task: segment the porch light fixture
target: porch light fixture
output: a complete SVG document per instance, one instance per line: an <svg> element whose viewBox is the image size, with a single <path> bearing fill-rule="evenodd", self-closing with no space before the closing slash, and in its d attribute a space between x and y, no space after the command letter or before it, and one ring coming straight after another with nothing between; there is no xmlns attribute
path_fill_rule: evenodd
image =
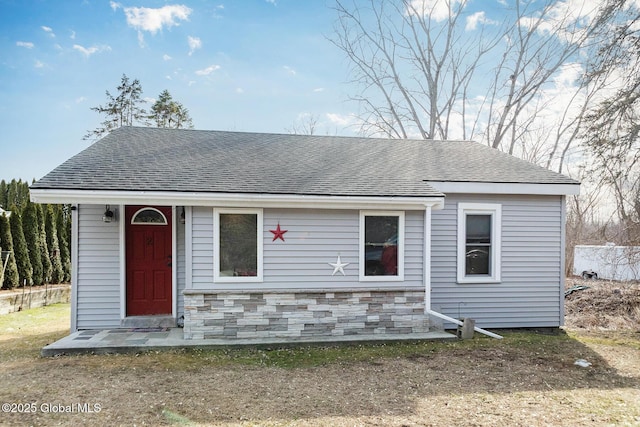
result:
<svg viewBox="0 0 640 427"><path fill-rule="evenodd" d="M103 222L108 223L110 223L115 220L115 214L113 210L111 210L110 205L106 205L105 207L105 211L102 218Z"/></svg>
<svg viewBox="0 0 640 427"><path fill-rule="evenodd" d="M182 207L180 215L180 219L179 219L181 224L185 224L186 220L185 219L185 207Z"/></svg>

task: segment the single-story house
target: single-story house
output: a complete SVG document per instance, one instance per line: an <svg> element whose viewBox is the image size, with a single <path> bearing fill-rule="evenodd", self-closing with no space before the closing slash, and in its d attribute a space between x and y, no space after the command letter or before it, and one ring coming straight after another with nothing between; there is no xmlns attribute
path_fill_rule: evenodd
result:
<svg viewBox="0 0 640 427"><path fill-rule="evenodd" d="M184 339L292 338L355 335L421 334L434 325L434 312L454 318L474 318L477 326L492 328L557 327L563 324L565 196L579 193L577 181L474 142L409 140L121 127L53 170L30 187L33 202L72 204L72 331L180 324L184 320Z"/></svg>

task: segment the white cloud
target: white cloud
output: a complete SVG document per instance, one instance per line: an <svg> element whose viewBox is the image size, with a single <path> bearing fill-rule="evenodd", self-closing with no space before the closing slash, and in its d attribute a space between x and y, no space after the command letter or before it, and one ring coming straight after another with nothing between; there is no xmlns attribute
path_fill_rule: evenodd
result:
<svg viewBox="0 0 640 427"><path fill-rule="evenodd" d="M451 0L447 1L439 0L411 0L407 6L405 13L408 15L412 15L416 14L429 17L437 22L445 21L449 16L449 7L453 10L455 10L457 6L463 0Z"/></svg>
<svg viewBox="0 0 640 427"><path fill-rule="evenodd" d="M201 48L202 47L202 43L200 38L196 37L188 36L189 53L188 54L190 57L194 52L194 51Z"/></svg>
<svg viewBox="0 0 640 427"><path fill-rule="evenodd" d="M179 25L179 20L187 20L192 11L189 7L182 5L168 5L157 9L141 7L128 7L124 9L128 25L140 31L146 31L154 34L164 28L168 28Z"/></svg>
<svg viewBox="0 0 640 427"><path fill-rule="evenodd" d="M296 70L291 67L287 66L283 66L283 69L289 73L291 75L295 75L297 74Z"/></svg>
<svg viewBox="0 0 640 427"><path fill-rule="evenodd" d="M266 0L266 2L271 4L275 6L277 6L276 0Z"/></svg>
<svg viewBox="0 0 640 427"><path fill-rule="evenodd" d="M479 24L497 24L497 22L487 18L484 11L480 11L473 14L467 17L466 22L465 30L470 31L475 30Z"/></svg>
<svg viewBox="0 0 640 427"><path fill-rule="evenodd" d="M219 65L212 65L208 67L207 68L195 71L196 76L197 75L204 76L208 75L217 70L221 68Z"/></svg>
<svg viewBox="0 0 640 427"><path fill-rule="evenodd" d="M119 3L114 1L110 1L110 7L111 7L113 11L115 11L123 6Z"/></svg>
<svg viewBox="0 0 640 427"><path fill-rule="evenodd" d="M76 36L76 32L72 30L70 31L71 35L70 33L70 39L75 40Z"/></svg>
<svg viewBox="0 0 640 427"><path fill-rule="evenodd" d="M220 5L215 6L212 15L213 18L217 19L221 19L222 17L222 15L218 13L224 11L225 8L223 4L218 4Z"/></svg>
<svg viewBox="0 0 640 427"><path fill-rule="evenodd" d="M244 89L239 87L235 89L236 93L241 94L245 93L244 92Z"/></svg>
<svg viewBox="0 0 640 427"><path fill-rule="evenodd" d="M323 92L325 89L321 87L319 88L317 88L313 89L313 92L320 93L318 92Z"/></svg>
<svg viewBox="0 0 640 427"><path fill-rule="evenodd" d="M335 113L326 113L327 119L332 123L336 125L344 126L345 127L351 125L355 122L355 117L351 114L347 115Z"/></svg>
<svg viewBox="0 0 640 427"><path fill-rule="evenodd" d="M32 49L34 46L35 45L31 42L17 41L15 46L24 47L28 49Z"/></svg>
<svg viewBox="0 0 640 427"><path fill-rule="evenodd" d="M81 97L76 98L75 103L78 104L82 103L82 102L86 101L86 98L83 96L79 96Z"/></svg>
<svg viewBox="0 0 640 427"><path fill-rule="evenodd" d="M167 54L164 54L162 58L163 58L164 61L168 61L172 59L172 57Z"/></svg>
<svg viewBox="0 0 640 427"><path fill-rule="evenodd" d="M182 5L168 5L160 8L130 7L124 8L127 24L138 31L138 42L141 47L145 46L143 32L147 31L154 35L165 28L179 25L179 21L188 19L192 11L189 7ZM116 9L121 6L118 3ZM114 8L114 2L111 7Z"/></svg>
<svg viewBox="0 0 640 427"><path fill-rule="evenodd" d="M42 68L46 65L44 63L38 60L36 60L34 66L36 68Z"/></svg>
<svg viewBox="0 0 640 427"><path fill-rule="evenodd" d="M108 46L94 46L87 48L83 46L77 44L73 44L73 49L78 51L85 55L87 57L88 57L96 53L104 51L109 51L112 49Z"/></svg>
<svg viewBox="0 0 640 427"><path fill-rule="evenodd" d="M562 0L554 3L553 5L542 18L538 11L529 16L526 16L520 19L519 24L527 29L531 29L535 27L538 33L546 36L553 35L564 41L571 41L583 36L586 26L595 19L597 18L601 5L599 1L571 0Z"/></svg>
<svg viewBox="0 0 640 427"><path fill-rule="evenodd" d="M583 76L584 72L582 65L577 63L567 63L560 67L560 71L553 79L556 86L559 87L573 89L577 86L579 79Z"/></svg>
<svg viewBox="0 0 640 427"><path fill-rule="evenodd" d="M47 33L51 38L55 37L55 33L53 31L51 27L45 26L41 26L41 29Z"/></svg>

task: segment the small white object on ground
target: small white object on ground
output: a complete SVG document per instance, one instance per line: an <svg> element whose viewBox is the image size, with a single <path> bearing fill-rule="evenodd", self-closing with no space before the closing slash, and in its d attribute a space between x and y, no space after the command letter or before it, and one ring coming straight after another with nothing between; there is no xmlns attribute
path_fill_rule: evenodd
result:
<svg viewBox="0 0 640 427"><path fill-rule="evenodd" d="M574 364L575 365L586 368L592 365L592 363L587 361L583 359L579 359L575 361Z"/></svg>

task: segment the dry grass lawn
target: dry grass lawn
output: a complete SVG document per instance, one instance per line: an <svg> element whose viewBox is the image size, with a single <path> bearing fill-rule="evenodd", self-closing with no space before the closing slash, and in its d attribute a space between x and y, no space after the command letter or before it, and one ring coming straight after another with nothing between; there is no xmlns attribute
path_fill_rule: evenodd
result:
<svg viewBox="0 0 640 427"><path fill-rule="evenodd" d="M22 412L0 413L1 425L192 425L265 426L565 426L640 425L640 326L608 331L592 327L551 334L504 331L504 341L480 337L465 342L370 345L263 350L197 350L127 355L92 355L40 358L40 347L68 334L68 304L0 316L0 402ZM573 364L579 358L593 363L586 369Z"/></svg>

